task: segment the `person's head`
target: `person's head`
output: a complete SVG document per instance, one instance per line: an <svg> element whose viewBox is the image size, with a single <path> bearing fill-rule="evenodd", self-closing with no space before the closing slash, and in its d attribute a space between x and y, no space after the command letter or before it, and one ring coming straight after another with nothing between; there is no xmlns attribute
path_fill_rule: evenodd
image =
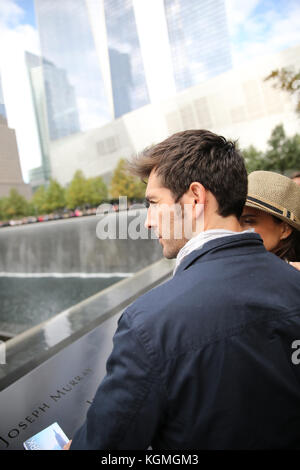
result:
<svg viewBox="0 0 300 470"><path fill-rule="evenodd" d="M292 180L282 175L276 173L264 171L255 171L248 176L248 193L246 203L240 221L242 228L248 228L253 227L261 237L267 250L288 261L300 261L300 187L295 184Z"/></svg>
<svg viewBox="0 0 300 470"><path fill-rule="evenodd" d="M129 170L143 180L147 179L146 198L149 204L145 226L154 229L163 247L163 253L166 258L175 258L178 252L190 237L203 230L210 228L230 228L226 223L230 220L237 224L245 202L247 193L247 174L242 156L236 148L234 143L207 130L188 130L173 135L162 142L145 150L142 154L134 158L129 164ZM196 228L199 221L205 214L204 226L200 230ZM191 231L188 235L184 227L189 216ZM187 206L191 211L186 211ZM214 220L214 225L209 224Z"/></svg>
<svg viewBox="0 0 300 470"><path fill-rule="evenodd" d="M291 178L296 184L300 185L300 172L298 172L294 173L291 177Z"/></svg>

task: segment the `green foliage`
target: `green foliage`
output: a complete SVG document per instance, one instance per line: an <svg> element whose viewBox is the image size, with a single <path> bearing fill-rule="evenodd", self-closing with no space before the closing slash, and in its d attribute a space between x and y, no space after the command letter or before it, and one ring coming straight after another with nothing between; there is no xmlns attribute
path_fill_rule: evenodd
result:
<svg viewBox="0 0 300 470"><path fill-rule="evenodd" d="M145 194L145 184L135 177L129 174L126 168L126 161L123 159L121 159L118 164L115 170L111 181L110 192L111 197L115 199L119 198L119 196L127 196L128 199L135 199L143 198Z"/></svg>
<svg viewBox="0 0 300 470"><path fill-rule="evenodd" d="M46 201L46 211L50 213L56 211L65 207L65 191L63 187L55 180L51 179L45 195L46 197L45 203Z"/></svg>
<svg viewBox="0 0 300 470"><path fill-rule="evenodd" d="M263 170L265 162L264 161L264 157L262 152L257 150L253 145L250 145L250 146L242 151L245 161L247 172L250 173L253 171L259 170Z"/></svg>
<svg viewBox="0 0 300 470"><path fill-rule="evenodd" d="M108 197L108 191L106 186L101 177L94 177L86 179L81 171L78 170L75 174L67 189L64 189L56 180L51 179L48 188L41 186L35 191L29 202L24 198L14 189L11 190L9 197L4 197L0 199L0 220L8 220L22 216L33 215L39 215L56 212L66 207L72 209L88 204L95 206L99 204Z"/></svg>
<svg viewBox="0 0 300 470"><path fill-rule="evenodd" d="M12 188L8 197L1 198L0 203L0 216L2 220L6 220L18 218L23 217L29 214L29 206L27 200L21 195L20 195L16 189Z"/></svg>
<svg viewBox="0 0 300 470"><path fill-rule="evenodd" d="M290 138L286 137L284 129L282 125L280 125L275 127L268 142L269 147L265 155L268 165L270 169L276 170L283 174L288 170L294 169L300 167L300 136L297 134Z"/></svg>
<svg viewBox="0 0 300 470"><path fill-rule="evenodd" d="M86 179L81 170L77 170L74 175L69 185L66 190L66 204L69 209L75 209L73 208L84 206L88 200Z"/></svg>
<svg viewBox="0 0 300 470"><path fill-rule="evenodd" d="M0 220L8 220L8 218L6 212L7 203L8 197L2 197L0 200Z"/></svg>
<svg viewBox="0 0 300 470"><path fill-rule="evenodd" d="M278 88L287 92L292 95L296 97L296 112L300 114L300 94L299 96L300 88L300 70L296 72L294 70L286 68L280 68L282 69L273 70L265 79L265 81L272 80L274 84L274 88Z"/></svg>
<svg viewBox="0 0 300 470"><path fill-rule="evenodd" d="M36 190L28 206L31 208L31 214L42 214L51 213L65 207L65 191L63 187L55 180L51 178L48 188L41 186Z"/></svg>
<svg viewBox="0 0 300 470"><path fill-rule="evenodd" d="M33 209L32 215L45 214L47 211L47 209L46 190L44 186L40 186L34 193L30 202L34 210Z"/></svg>
<svg viewBox="0 0 300 470"><path fill-rule="evenodd" d="M87 204L94 205L100 204L103 200L107 198L108 193L107 188L102 178L103 177L94 177L86 179L81 170L75 172L72 180L66 190L65 198L66 204L68 208L73 209L77 207L81 207Z"/></svg>
<svg viewBox="0 0 300 470"><path fill-rule="evenodd" d="M274 128L268 141L268 147L265 153L259 151L252 146L242 151L243 157L244 155L247 170L249 173L253 171L260 170L280 172L280 173L284 174L290 170L294 170L300 167L300 135L297 134L292 137L287 137L282 123Z"/></svg>
<svg viewBox="0 0 300 470"><path fill-rule="evenodd" d="M108 198L108 191L107 187L102 178L103 177L97 176L99 177L88 178L86 181L88 198L87 201L90 205L95 206L96 206Z"/></svg>

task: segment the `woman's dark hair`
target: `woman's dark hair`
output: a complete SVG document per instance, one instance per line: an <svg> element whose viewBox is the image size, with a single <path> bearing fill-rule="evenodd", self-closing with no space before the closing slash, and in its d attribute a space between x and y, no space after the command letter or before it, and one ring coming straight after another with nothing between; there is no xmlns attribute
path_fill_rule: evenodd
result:
<svg viewBox="0 0 300 470"><path fill-rule="evenodd" d="M145 150L142 154L132 159L128 164L129 171L144 180L148 177L154 168L156 173L160 177L162 185L171 191L176 203L189 188L190 184L195 181L200 183L215 196L219 206L218 213L224 217L235 215L238 219L242 212L247 196L247 174L243 158L237 149L235 143L226 139L207 130L189 130L175 134L158 144Z"/></svg>
<svg viewBox="0 0 300 470"><path fill-rule="evenodd" d="M276 248L270 251L282 259L289 261L300 261L300 232L293 227L292 233L286 238L280 241ZM271 215L277 224L283 223L283 221L275 216Z"/></svg>

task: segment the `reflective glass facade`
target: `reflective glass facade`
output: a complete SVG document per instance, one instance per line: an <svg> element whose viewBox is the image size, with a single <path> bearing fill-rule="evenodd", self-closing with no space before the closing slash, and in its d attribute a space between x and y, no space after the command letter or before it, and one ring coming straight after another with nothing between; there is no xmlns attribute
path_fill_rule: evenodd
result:
<svg viewBox="0 0 300 470"><path fill-rule="evenodd" d="M183 90L228 70L232 67L229 35L227 28L226 13L224 0L164 0L165 9L171 52L175 82L177 91Z"/></svg>
<svg viewBox="0 0 300 470"><path fill-rule="evenodd" d="M37 181L41 184L45 184L46 181L49 181L51 174L49 152L49 139L50 129L53 133L53 128L51 129L50 124L48 127L48 117L49 119L49 125L52 118L51 113L51 96L45 92L46 88L44 80L43 65L42 57L26 52L25 56L27 65L35 116L39 138L42 165L38 168L36 168L29 173L30 182L34 186L36 185L35 181ZM57 120L57 129L59 129L59 120ZM38 178L32 177L38 175Z"/></svg>
<svg viewBox="0 0 300 470"><path fill-rule="evenodd" d="M74 88L70 83L66 71L58 68L50 62L44 61L43 64L43 72L47 105L47 111L50 140L55 140L74 133L79 132L80 128L78 112L74 90Z"/></svg>
<svg viewBox="0 0 300 470"><path fill-rule="evenodd" d="M115 115L117 117L136 109L149 103L149 99L142 56L141 52L132 0L104 0L105 17L109 55L111 78Z"/></svg>
<svg viewBox="0 0 300 470"><path fill-rule="evenodd" d="M100 126L110 121L112 117L109 108L108 100L104 88L103 79L93 37L85 0L65 0L61 1L45 0L36 0L36 9L41 47L43 58L43 70L47 99L49 132L51 140L80 131Z"/></svg>
<svg viewBox="0 0 300 470"><path fill-rule="evenodd" d="M157 8L156 16L151 14L151 1L144 1L143 6L135 0L65 0L58 2L51 0L36 0L36 7L43 59L43 70L47 100L49 134L51 139L57 139L79 131L99 127L116 118L150 103L150 97L158 96L164 100L164 95L159 93L160 87L179 92L230 69L232 66L224 0L155 0ZM161 50L152 46L156 23L162 27L157 33L164 37L165 43ZM163 77L168 77L169 83L161 83L160 76L162 63L168 66Z"/></svg>

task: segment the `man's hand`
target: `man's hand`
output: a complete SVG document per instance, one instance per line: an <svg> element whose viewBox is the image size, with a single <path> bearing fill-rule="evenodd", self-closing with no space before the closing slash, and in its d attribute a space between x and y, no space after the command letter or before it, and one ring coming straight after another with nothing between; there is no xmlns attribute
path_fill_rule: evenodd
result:
<svg viewBox="0 0 300 470"><path fill-rule="evenodd" d="M63 450L69 450L70 446L71 446L72 440L70 440L63 448Z"/></svg>

